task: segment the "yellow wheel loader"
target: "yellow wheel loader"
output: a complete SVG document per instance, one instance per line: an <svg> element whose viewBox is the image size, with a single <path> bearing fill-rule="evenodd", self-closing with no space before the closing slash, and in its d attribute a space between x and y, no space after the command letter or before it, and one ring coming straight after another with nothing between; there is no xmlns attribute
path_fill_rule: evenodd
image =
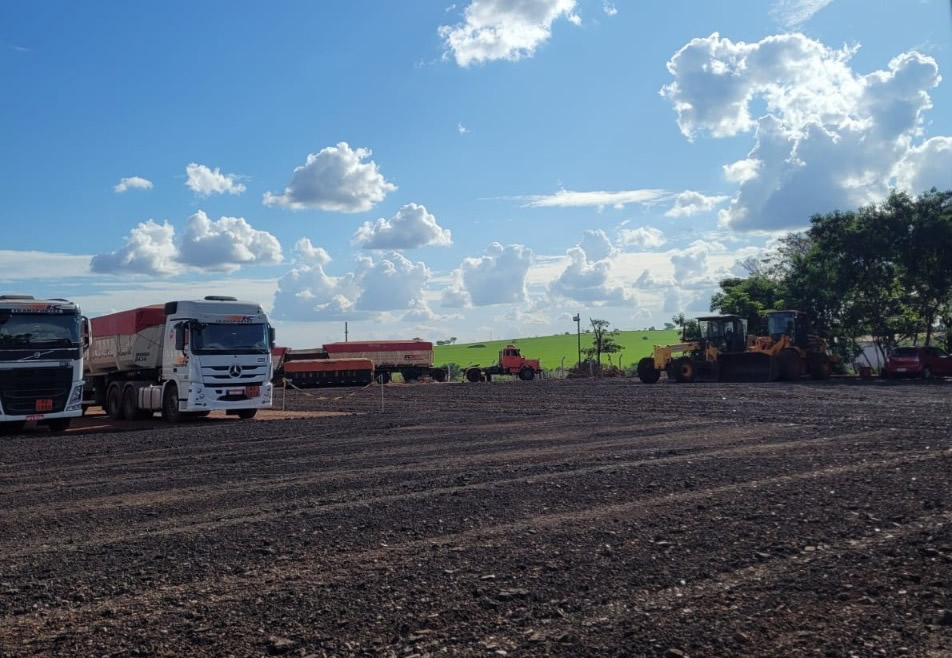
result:
<svg viewBox="0 0 952 658"><path fill-rule="evenodd" d="M663 372L673 381L688 383L701 379L715 381L720 379L721 363L725 355L737 352L743 353L746 348L746 326L744 320L735 315L718 315L697 318L685 325L681 344L654 346L653 355L640 360L637 367L637 375L643 383L656 383Z"/></svg>
<svg viewBox="0 0 952 658"><path fill-rule="evenodd" d="M830 352L827 342L820 337L808 333L809 318L806 313L792 310L770 312L766 314L768 332L767 336L750 336L746 353L731 356L735 367L770 381L782 380L795 381L808 374L814 379L828 379L838 358Z"/></svg>

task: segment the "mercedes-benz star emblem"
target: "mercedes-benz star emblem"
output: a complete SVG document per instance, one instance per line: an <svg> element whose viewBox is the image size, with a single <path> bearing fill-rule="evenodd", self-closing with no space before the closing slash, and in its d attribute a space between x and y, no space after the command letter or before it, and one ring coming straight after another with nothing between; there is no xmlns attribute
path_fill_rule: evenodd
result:
<svg viewBox="0 0 952 658"><path fill-rule="evenodd" d="M229 369L229 375L233 378L239 377L242 371L240 364L232 364Z"/></svg>

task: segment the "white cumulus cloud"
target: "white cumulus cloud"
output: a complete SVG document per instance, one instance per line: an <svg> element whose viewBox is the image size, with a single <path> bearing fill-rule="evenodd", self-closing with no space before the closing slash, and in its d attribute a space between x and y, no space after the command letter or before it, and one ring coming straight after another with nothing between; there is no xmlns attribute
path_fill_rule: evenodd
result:
<svg viewBox="0 0 952 658"><path fill-rule="evenodd" d="M606 234L602 229L596 229L592 230L584 230L582 239L577 246L583 251L587 259L591 261L598 261L610 258L616 254L617 250L612 243Z"/></svg>
<svg viewBox="0 0 952 658"><path fill-rule="evenodd" d="M646 226L642 226L634 229L624 228L618 229L618 243L623 246L634 246L647 249L651 249L663 246L667 241L665 234L660 230L654 227Z"/></svg>
<svg viewBox="0 0 952 658"><path fill-rule="evenodd" d="M474 0L465 8L463 23L441 26L438 31L444 45L444 58L454 58L459 67L467 67L472 64L495 60L516 61L524 57L532 57L538 47L550 38L553 22L562 17L577 25L582 21L574 11L577 0Z"/></svg>
<svg viewBox="0 0 952 658"><path fill-rule="evenodd" d="M693 191L685 191L678 194L675 198L674 205L664 214L669 217L686 217L690 216L711 210L718 205L729 199L727 196L711 196Z"/></svg>
<svg viewBox="0 0 952 658"><path fill-rule="evenodd" d="M412 249L427 246L450 246L452 242L450 230L440 227L435 217L422 205L412 203L402 206L395 215L389 219L379 218L374 223L364 222L354 235L353 242L367 249L393 250Z"/></svg>
<svg viewBox="0 0 952 658"><path fill-rule="evenodd" d="M912 50L893 58L884 69L865 74L854 72L849 61L857 48L832 49L799 33L770 36L756 43L734 42L717 34L693 40L676 53L667 64L674 80L660 91L673 105L681 132L691 140L701 133L721 138L753 134L753 146L746 159L724 166L725 177L741 185L728 207L718 212L721 223L736 230L775 230L803 227L814 213L851 208L881 200L893 186L920 186L933 178L949 161L945 137L925 138L924 113L933 106L928 91L941 81L935 59ZM761 117L751 115L756 102L766 109Z"/></svg>
<svg viewBox="0 0 952 658"><path fill-rule="evenodd" d="M285 207L292 209L317 209L328 211L348 213L365 212L384 199L388 193L396 190L397 186L386 180L373 160L363 162L372 155L371 149L361 148L353 149L345 142L340 142L335 146L325 147L317 153L308 154L305 164L296 168L291 181L282 194L265 193L263 200L265 205Z"/></svg>
<svg viewBox="0 0 952 658"><path fill-rule="evenodd" d="M295 244L294 249L295 261L299 263L308 264L326 265L331 261L331 257L325 249L313 246L309 238L301 238Z"/></svg>
<svg viewBox="0 0 952 658"><path fill-rule="evenodd" d="M123 177L118 184L114 186L114 191L117 193L123 193L131 189L152 189L153 183L147 179L137 176L130 177Z"/></svg>
<svg viewBox="0 0 952 658"><path fill-rule="evenodd" d="M584 302L621 302L625 300L625 292L621 286L613 285L608 280L613 265L609 257L592 261L584 248L579 246L570 248L567 252L571 262L555 281L550 284L548 290L553 295Z"/></svg>
<svg viewBox="0 0 952 658"><path fill-rule="evenodd" d="M313 247L309 240L299 240L297 249L299 264L279 279L272 312L276 319L298 321L358 320L380 317L380 312L400 310L423 312L429 309L423 296L423 288L432 275L424 263L411 261L396 252L377 259L362 255L357 257L354 270L341 276L329 276L324 268L330 258L323 249Z"/></svg>
<svg viewBox="0 0 952 658"><path fill-rule="evenodd" d="M178 252L177 258L181 263L204 270L231 272L238 270L243 265L257 264L264 265L281 263L282 259L280 242L269 232L254 229L243 217L222 217L216 221L211 220L203 211L199 210L188 219L183 235L177 240Z"/></svg>
<svg viewBox="0 0 952 658"><path fill-rule="evenodd" d="M526 283L527 275L533 260L532 251L523 245L515 244L503 245L497 242L492 242L483 256L465 258L459 267L452 273L453 283L443 291L441 304L446 307L481 306L525 301L528 297Z"/></svg>
<svg viewBox="0 0 952 658"><path fill-rule="evenodd" d="M186 166L187 181L185 185L198 196L205 197L215 194L230 194L235 195L240 194L246 190L246 186L238 181L236 174L222 174L219 168L211 169L203 164L191 163Z"/></svg>
<svg viewBox="0 0 952 658"><path fill-rule="evenodd" d="M125 274L161 277L173 276L188 270L234 272L246 265L264 265L280 263L282 259L281 246L277 239L269 233L255 229L241 217L222 217L215 222L200 209L188 219L182 236L176 236L175 228L165 220L161 225L151 219L139 224L130 231L123 246L114 251L94 256L89 263L92 272L118 275Z"/></svg>
<svg viewBox="0 0 952 658"><path fill-rule="evenodd" d="M176 259L177 249L174 240L174 227L166 222L159 224L150 219L145 222L140 223L130 231L123 246L117 250L107 253L94 256L90 262L90 270L95 273L145 275L150 276L169 276L177 274L183 269Z"/></svg>
<svg viewBox="0 0 952 658"><path fill-rule="evenodd" d="M921 145L910 149L898 164L895 171L898 186L915 194L927 191L934 187L940 190L948 190L952 184L952 137L935 137L928 140Z"/></svg>
<svg viewBox="0 0 952 658"><path fill-rule="evenodd" d="M727 181L735 183L744 183L752 179L756 178L762 165L762 161L750 158L746 158L722 166L725 178Z"/></svg>
<svg viewBox="0 0 952 658"><path fill-rule="evenodd" d="M609 2L609 0L603 0L602 7L604 13L609 16L615 16L618 12L617 8L613 2Z"/></svg>

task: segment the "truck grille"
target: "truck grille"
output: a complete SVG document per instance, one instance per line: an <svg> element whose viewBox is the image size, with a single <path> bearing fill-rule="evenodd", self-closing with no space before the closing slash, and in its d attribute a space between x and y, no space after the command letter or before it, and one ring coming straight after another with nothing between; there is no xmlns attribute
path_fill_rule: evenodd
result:
<svg viewBox="0 0 952 658"><path fill-rule="evenodd" d="M23 368L0 371L0 402L5 413L13 415L28 415L37 413L36 402L40 399L52 399L52 408L41 413L52 413L64 411L72 387L73 379L73 367L51 367L49 368Z"/></svg>
<svg viewBox="0 0 952 658"><path fill-rule="evenodd" d="M265 378L268 369L266 365L259 365L242 365L241 370L237 377L230 373L230 366L226 365L220 366L202 366L203 385L207 386L218 387L230 385L252 385Z"/></svg>

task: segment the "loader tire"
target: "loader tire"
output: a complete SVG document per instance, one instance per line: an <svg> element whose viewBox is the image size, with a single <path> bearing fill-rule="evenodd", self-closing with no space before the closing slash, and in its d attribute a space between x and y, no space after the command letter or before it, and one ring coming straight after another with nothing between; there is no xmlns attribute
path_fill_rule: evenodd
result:
<svg viewBox="0 0 952 658"><path fill-rule="evenodd" d="M661 372L655 368L654 357L645 357L639 361L637 368L637 375L642 382L648 384L652 384L657 383L660 378Z"/></svg>
<svg viewBox="0 0 952 658"><path fill-rule="evenodd" d="M788 381L798 381L803 375L804 364L799 352L793 349L785 349L779 354L780 363L781 379Z"/></svg>
<svg viewBox="0 0 952 658"><path fill-rule="evenodd" d="M812 379L817 380L825 380L830 378L832 370L832 365L828 357L819 355L814 355L808 359L808 370Z"/></svg>
<svg viewBox="0 0 952 658"><path fill-rule="evenodd" d="M683 357L673 361L672 368L676 381L680 383L693 383L697 375L697 368L693 361L687 357Z"/></svg>

